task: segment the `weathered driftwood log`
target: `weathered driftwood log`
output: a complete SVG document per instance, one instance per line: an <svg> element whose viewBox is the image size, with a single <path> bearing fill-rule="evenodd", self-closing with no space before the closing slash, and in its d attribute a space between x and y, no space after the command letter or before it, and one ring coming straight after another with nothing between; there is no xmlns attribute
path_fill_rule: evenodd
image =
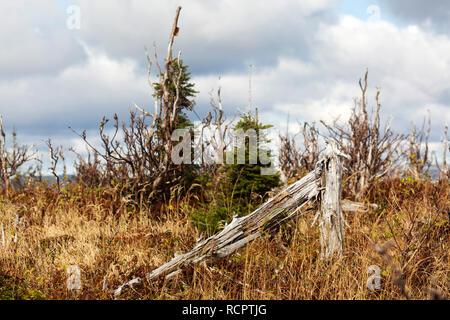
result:
<svg viewBox="0 0 450 320"><path fill-rule="evenodd" d="M342 170L342 157L349 157L339 151L337 144L334 140L328 140L326 148L322 155L322 185L319 218L319 224L321 248L321 258L328 258L335 254L339 256L342 254L344 242L344 226L345 222L341 206Z"/></svg>
<svg viewBox="0 0 450 320"><path fill-rule="evenodd" d="M283 190L249 215L241 218L234 217L230 224L226 225L224 229L219 233L204 240L199 242L192 250L184 254L175 256L172 260L149 273L146 276L148 280L154 279L164 274L168 279L180 272L182 268L191 264L198 264L202 262L208 263L227 256L246 245L264 233L270 233L277 229L278 226L298 216L310 211L307 206L314 206L320 191L320 178L323 167L319 166L300 180L289 186ZM116 297L120 295L123 288L136 284L144 280L139 277L133 279L117 288L114 293Z"/></svg>

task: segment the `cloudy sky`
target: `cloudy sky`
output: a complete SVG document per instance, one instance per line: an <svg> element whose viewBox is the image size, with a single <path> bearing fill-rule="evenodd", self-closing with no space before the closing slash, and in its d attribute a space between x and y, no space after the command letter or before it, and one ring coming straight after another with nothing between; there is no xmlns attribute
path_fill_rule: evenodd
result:
<svg viewBox="0 0 450 320"><path fill-rule="evenodd" d="M178 4L183 7L179 21L180 33L175 42L174 51L181 50L183 59L190 68L198 93L196 112L203 118L209 108L209 91L221 84L224 107L229 115L239 110L246 110L248 102L249 63L253 65L252 80L252 104L258 107L262 120L284 130L288 113L292 121L330 121L338 116L344 119L348 117L354 98L359 95L358 79L369 69L369 105L373 106L376 87L380 87L383 118L393 117L393 127L397 132L408 133L412 122L420 126L429 109L432 117L431 147L437 150L444 125L450 121L450 2L446 0L427 2L420 0L360 0L315 0L245 1L229 0L203 1L99 0L3 0L0 5L0 111L8 132L16 128L20 142L34 145L43 152L44 168L49 167L44 140L48 138L67 149L71 146L81 149L82 143L67 127L86 131L94 140L96 127L104 115L110 118L116 113L124 120L133 102L145 108L152 107L151 90L147 87L144 47L156 42L160 57L164 56L175 11Z"/></svg>

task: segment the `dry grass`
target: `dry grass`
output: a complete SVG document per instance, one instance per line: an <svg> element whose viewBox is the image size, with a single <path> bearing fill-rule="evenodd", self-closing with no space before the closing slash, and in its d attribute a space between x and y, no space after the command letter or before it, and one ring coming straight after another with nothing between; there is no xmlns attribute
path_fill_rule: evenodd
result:
<svg viewBox="0 0 450 320"><path fill-rule="evenodd" d="M267 238L258 239L242 250L211 268L203 265L192 267L171 280L158 280L152 283L145 282L121 295L122 299L403 299L407 296L414 299L427 299L431 296L449 298L449 183L436 184L405 179L380 183L367 197L381 206L377 211L365 213L345 213L347 223L344 257L330 261L321 261L319 255L320 246L317 226L311 227L313 215L301 218L282 228L279 233L279 241ZM72 185L59 193L51 188L37 186L12 195L0 202L0 221L5 227L5 248L0 247L0 298L31 299L35 298L56 299L112 299L112 290L135 275L142 276L172 258L174 254L189 251L195 244L199 234L188 218L193 208L184 200L162 206L162 214L155 215L122 206L120 214L106 201L102 191L88 195ZM76 292L68 292L66 285L68 265L78 265L81 270L82 289ZM381 268L381 288L375 291L367 289L368 269L372 264ZM375 245L381 246L389 241L391 247L380 255L375 249ZM109 287L105 290L101 290L105 278ZM21 215L20 224L16 224L16 214ZM18 241L14 242L16 232Z"/></svg>

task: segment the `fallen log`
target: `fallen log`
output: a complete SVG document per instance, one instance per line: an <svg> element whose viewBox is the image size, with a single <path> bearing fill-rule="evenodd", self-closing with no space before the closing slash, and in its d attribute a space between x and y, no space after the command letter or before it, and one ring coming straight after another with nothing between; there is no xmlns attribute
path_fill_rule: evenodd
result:
<svg viewBox="0 0 450 320"><path fill-rule="evenodd" d="M264 233L271 233L276 230L280 225L309 211L300 211L309 205L314 207L317 202L321 187L322 162L320 162L316 168L307 175L298 181L287 187L250 214L243 217L234 217L230 224L226 225L224 229L219 233L199 242L191 251L181 255L177 255L170 261L156 269L146 275L147 280L151 280L163 275L170 278L179 273L186 266L204 262L209 263L225 257L246 245ZM115 297L119 296L124 288L140 283L144 278L137 277L118 287L114 292Z"/></svg>

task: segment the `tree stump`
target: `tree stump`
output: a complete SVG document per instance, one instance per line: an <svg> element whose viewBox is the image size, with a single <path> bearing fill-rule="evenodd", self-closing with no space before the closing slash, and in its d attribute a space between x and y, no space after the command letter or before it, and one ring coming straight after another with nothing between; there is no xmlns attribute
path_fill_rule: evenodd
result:
<svg viewBox="0 0 450 320"><path fill-rule="evenodd" d="M323 153L321 162L322 166L322 187L320 200L319 223L321 250L321 258L326 259L334 255L341 256L344 245L344 226L345 222L342 210L341 200L342 178L342 157L349 157L339 151L337 143L333 140L328 140L326 149Z"/></svg>

